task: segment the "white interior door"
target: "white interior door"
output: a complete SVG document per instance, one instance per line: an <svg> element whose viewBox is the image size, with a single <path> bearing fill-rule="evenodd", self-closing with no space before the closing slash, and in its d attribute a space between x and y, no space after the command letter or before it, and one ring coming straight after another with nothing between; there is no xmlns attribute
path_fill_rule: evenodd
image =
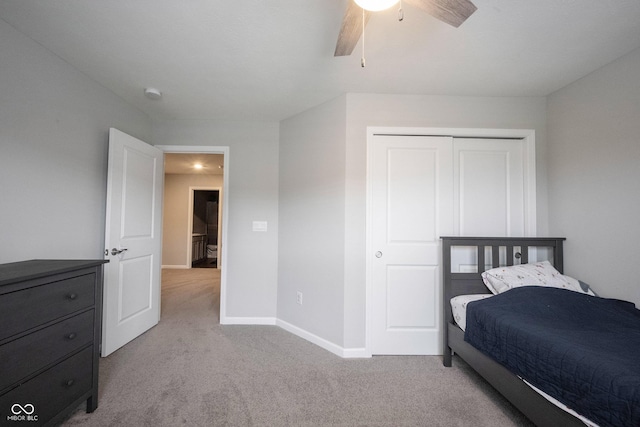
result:
<svg viewBox="0 0 640 427"><path fill-rule="evenodd" d="M106 356L157 324L160 316L160 293L162 205L164 164L163 151L113 128L109 132L109 156L107 190L107 206L105 234L106 257L110 262L105 265L105 273L102 348L102 356Z"/></svg>
<svg viewBox="0 0 640 427"><path fill-rule="evenodd" d="M398 136L374 135L371 147L371 228L372 284L371 349L373 354L442 354L441 325L441 303L440 236L453 232L452 153L452 137Z"/></svg>

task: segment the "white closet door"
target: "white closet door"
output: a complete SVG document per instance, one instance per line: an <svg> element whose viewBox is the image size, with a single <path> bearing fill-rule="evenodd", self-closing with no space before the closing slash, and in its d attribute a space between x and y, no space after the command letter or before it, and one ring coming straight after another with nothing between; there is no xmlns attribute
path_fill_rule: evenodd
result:
<svg viewBox="0 0 640 427"><path fill-rule="evenodd" d="M455 234L465 236L489 236L496 237L525 235L524 209L523 140L487 139L455 139L453 144L454 154L454 196Z"/></svg>
<svg viewBox="0 0 640 427"><path fill-rule="evenodd" d="M453 143L454 159L453 163L454 183L454 236L508 237L525 236L524 144L522 140L514 139L484 139L456 138ZM455 272L476 272L476 255L471 249L457 248L452 253L452 264ZM484 256L488 267L491 262L491 255L488 249Z"/></svg>
<svg viewBox="0 0 640 427"><path fill-rule="evenodd" d="M441 354L441 300L440 235L452 233L452 139L447 137L401 136L374 136L372 147L371 225L373 229L372 250L372 277L373 285L372 300L373 314L372 319L372 354Z"/></svg>
<svg viewBox="0 0 640 427"><path fill-rule="evenodd" d="M442 353L441 342L442 326L441 313L442 295L441 246L440 237L444 235L489 236L526 236L526 226L525 148L522 139L457 138L433 136L372 135L369 146L369 219L370 263L368 316L369 344L372 354L432 355ZM452 254L456 271L475 271L475 254L463 248Z"/></svg>

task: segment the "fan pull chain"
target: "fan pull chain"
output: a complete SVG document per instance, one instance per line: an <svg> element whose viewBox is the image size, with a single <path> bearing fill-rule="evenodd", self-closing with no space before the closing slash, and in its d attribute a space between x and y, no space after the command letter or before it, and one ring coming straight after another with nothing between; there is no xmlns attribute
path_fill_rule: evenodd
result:
<svg viewBox="0 0 640 427"><path fill-rule="evenodd" d="M403 21L404 17L404 12L402 6L402 0L400 0L398 14L398 21L401 22Z"/></svg>
<svg viewBox="0 0 640 427"><path fill-rule="evenodd" d="M362 52L361 63L361 67L364 68L366 64L365 57L365 11L363 7L362 12Z"/></svg>

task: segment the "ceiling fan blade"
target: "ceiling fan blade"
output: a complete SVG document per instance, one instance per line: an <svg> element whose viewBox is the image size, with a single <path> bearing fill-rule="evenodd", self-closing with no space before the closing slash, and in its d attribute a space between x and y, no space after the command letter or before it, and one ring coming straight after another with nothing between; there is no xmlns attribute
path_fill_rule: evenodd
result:
<svg viewBox="0 0 640 427"><path fill-rule="evenodd" d="M409 4L419 8L436 18L455 27L459 27L463 22L477 10L476 6L468 0L404 0Z"/></svg>
<svg viewBox="0 0 640 427"><path fill-rule="evenodd" d="M344 16L335 49L334 56L347 56L351 54L361 36L363 27L362 10L353 0L349 0L348 3L347 9ZM365 19L364 26L368 23L370 16L370 12L365 11Z"/></svg>

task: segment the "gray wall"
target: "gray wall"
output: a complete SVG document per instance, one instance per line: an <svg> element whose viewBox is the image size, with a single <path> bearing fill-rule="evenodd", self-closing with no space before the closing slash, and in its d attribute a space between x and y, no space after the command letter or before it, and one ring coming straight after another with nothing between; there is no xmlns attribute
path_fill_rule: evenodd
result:
<svg viewBox="0 0 640 427"><path fill-rule="evenodd" d="M278 159L279 123L226 122L222 123L203 121L177 121L155 124L153 128L153 141L155 145L218 146L229 146L228 166L229 186L225 201L228 205L227 272L226 316L232 321L256 320L269 317L273 322L276 316L278 228ZM268 221L268 232L252 232L252 221Z"/></svg>
<svg viewBox="0 0 640 427"><path fill-rule="evenodd" d="M344 288L344 237L346 96L341 97L281 122L279 213L280 217L279 254L278 317L277 318L340 346L343 342ZM303 292L303 305L296 304L297 291Z"/></svg>
<svg viewBox="0 0 640 427"><path fill-rule="evenodd" d="M0 263L37 258L103 258L108 142L108 128L114 127L143 140L150 140L151 123L148 117L8 25L0 19L0 183L2 187L0 195Z"/></svg>
<svg viewBox="0 0 640 427"><path fill-rule="evenodd" d="M550 229L553 234L567 236L565 262L566 273L591 284L600 295L630 300L640 307L640 286L636 265L638 261L640 236L640 124L640 49L598 70L549 96L548 104Z"/></svg>

